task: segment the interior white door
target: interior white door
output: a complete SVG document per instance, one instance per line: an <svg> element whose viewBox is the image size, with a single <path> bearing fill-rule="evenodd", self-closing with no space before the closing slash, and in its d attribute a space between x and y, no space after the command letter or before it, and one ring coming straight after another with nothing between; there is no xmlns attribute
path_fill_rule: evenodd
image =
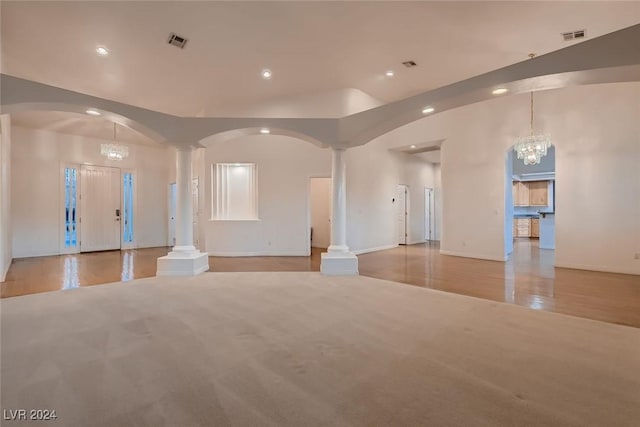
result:
<svg viewBox="0 0 640 427"><path fill-rule="evenodd" d="M120 169L115 168L83 165L81 169L81 215L80 219L81 233L81 252L121 249L121 225L120 220L121 204L121 184Z"/></svg>
<svg viewBox="0 0 640 427"><path fill-rule="evenodd" d="M395 202L396 204L397 228L398 240L398 244L405 245L407 244L407 203L408 187L405 185L397 185L397 193Z"/></svg>
<svg viewBox="0 0 640 427"><path fill-rule="evenodd" d="M177 202L176 182L169 185L169 211L168 234L168 246L175 246L176 240L175 236L176 230L176 224Z"/></svg>
<svg viewBox="0 0 640 427"><path fill-rule="evenodd" d="M425 188L425 240L428 241L433 240L433 226L432 228L433 223L432 219L433 211L433 190L429 188Z"/></svg>

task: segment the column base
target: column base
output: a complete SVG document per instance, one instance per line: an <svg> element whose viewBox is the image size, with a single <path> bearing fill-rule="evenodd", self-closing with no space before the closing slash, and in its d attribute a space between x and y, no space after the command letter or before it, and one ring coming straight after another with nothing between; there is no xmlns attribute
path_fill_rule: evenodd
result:
<svg viewBox="0 0 640 427"><path fill-rule="evenodd" d="M209 270L209 262L207 253L202 253L196 250L178 251L174 250L167 255L157 259L157 276L195 276Z"/></svg>
<svg viewBox="0 0 640 427"><path fill-rule="evenodd" d="M359 274L358 267L358 258L353 252L326 252L321 254L321 273L324 275L354 276Z"/></svg>

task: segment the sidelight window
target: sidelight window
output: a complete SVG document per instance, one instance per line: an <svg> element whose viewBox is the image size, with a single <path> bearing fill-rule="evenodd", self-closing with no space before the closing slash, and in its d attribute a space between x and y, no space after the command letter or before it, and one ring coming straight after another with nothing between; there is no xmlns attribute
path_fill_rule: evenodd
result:
<svg viewBox="0 0 640 427"><path fill-rule="evenodd" d="M123 243L133 243L134 239L133 217L134 205L134 175L131 173L124 173L123 178L123 218L122 216L123 224Z"/></svg>
<svg viewBox="0 0 640 427"><path fill-rule="evenodd" d="M78 171L74 168L64 168L64 175L65 197L65 248L72 248L78 246L77 232L78 228L77 219L77 197L78 193L77 189L78 177Z"/></svg>

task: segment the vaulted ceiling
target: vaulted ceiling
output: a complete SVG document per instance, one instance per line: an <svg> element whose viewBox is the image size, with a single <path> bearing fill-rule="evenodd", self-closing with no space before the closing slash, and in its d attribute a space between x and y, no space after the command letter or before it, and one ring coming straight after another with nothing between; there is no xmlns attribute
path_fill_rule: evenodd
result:
<svg viewBox="0 0 640 427"><path fill-rule="evenodd" d="M179 116L249 116L338 117L364 110L524 60L529 52L542 54L577 43L562 41L561 32L584 29L590 39L640 22L640 2L539 1L525 2L210 2L2 2L2 73ZM167 38L172 31L189 39L183 50L168 44ZM108 47L110 55L102 57L94 51L99 44ZM261 79L260 72L267 67L274 73L270 80ZM406 68L400 64L408 59L417 62L417 67ZM394 70L394 77L384 76L387 70Z"/></svg>

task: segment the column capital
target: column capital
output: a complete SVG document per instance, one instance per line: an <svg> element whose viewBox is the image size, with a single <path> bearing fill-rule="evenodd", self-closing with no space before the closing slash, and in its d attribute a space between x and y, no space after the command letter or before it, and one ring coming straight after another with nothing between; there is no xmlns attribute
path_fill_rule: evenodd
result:
<svg viewBox="0 0 640 427"><path fill-rule="evenodd" d="M341 147L331 146L331 150L333 151L342 152L346 151L349 148L347 147Z"/></svg>

